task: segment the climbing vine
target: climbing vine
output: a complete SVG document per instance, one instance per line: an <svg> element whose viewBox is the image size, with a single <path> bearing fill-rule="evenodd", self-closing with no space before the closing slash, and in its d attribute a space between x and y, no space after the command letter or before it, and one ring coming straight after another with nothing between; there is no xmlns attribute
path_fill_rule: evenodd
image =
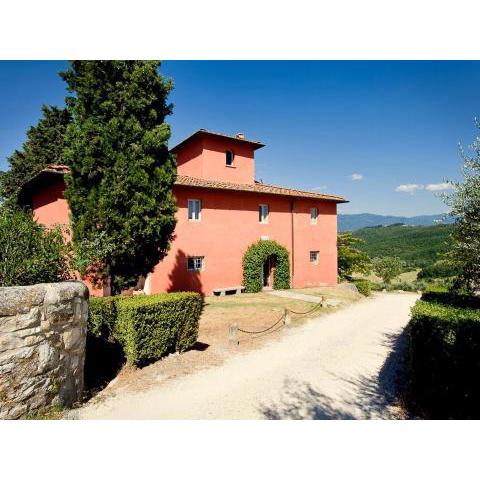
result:
<svg viewBox="0 0 480 480"><path fill-rule="evenodd" d="M262 279L262 270L264 262L272 255L276 257L276 263L273 286L274 289L286 289L290 288L290 279L289 254L287 249L275 241L269 240L261 240L249 246L246 251L243 258L243 284L246 292L252 293L261 291L263 286Z"/></svg>

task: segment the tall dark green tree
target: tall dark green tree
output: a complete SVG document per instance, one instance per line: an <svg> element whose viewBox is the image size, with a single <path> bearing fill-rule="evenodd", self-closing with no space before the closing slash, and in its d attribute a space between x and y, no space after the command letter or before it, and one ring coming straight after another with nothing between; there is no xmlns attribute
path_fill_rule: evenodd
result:
<svg viewBox="0 0 480 480"><path fill-rule="evenodd" d="M42 110L42 116L37 125L29 128L26 141L23 145L22 150L17 150L8 158L9 170L0 173L0 198L16 203L16 195L23 184L34 176L48 164L58 164L65 163L63 156L65 132L71 120L68 110L52 106L43 105Z"/></svg>
<svg viewBox="0 0 480 480"><path fill-rule="evenodd" d="M66 101L74 119L67 131L67 145L65 156L72 172L66 177L67 185L66 196L70 206L74 245L77 252L90 257L83 265L95 266L97 279L104 281L109 277L113 294L135 285L139 277L148 274L167 253L174 230L176 205L172 190L176 175L176 161L167 148L171 130L165 119L172 111L172 105L166 101L173 84L159 74L160 61L73 61L68 69L61 73L71 94Z"/></svg>

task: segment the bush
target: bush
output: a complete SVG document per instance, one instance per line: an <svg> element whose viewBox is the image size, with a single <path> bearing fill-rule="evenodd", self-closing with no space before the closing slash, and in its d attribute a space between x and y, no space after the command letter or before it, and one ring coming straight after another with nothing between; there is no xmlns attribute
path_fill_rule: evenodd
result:
<svg viewBox="0 0 480 480"><path fill-rule="evenodd" d="M106 339L111 339L113 333L116 320L116 307L115 305L116 297L90 297L89 302L88 334L89 333L96 337L102 337Z"/></svg>
<svg viewBox="0 0 480 480"><path fill-rule="evenodd" d="M431 287L425 291L422 296L422 300L437 304L454 306L462 308L480 309L480 297L476 297L469 295L446 290L442 288L433 288Z"/></svg>
<svg viewBox="0 0 480 480"><path fill-rule="evenodd" d="M480 376L480 310L460 307L430 300L434 298L443 302L449 299L444 293L427 293L423 296L431 301L420 300L412 309L412 317L407 329L409 341L408 362L409 398L412 408L428 417L441 419L450 418L465 419L480 418L480 384L478 380Z"/></svg>
<svg viewBox="0 0 480 480"><path fill-rule="evenodd" d="M125 363L125 356L122 348L119 342L113 336L116 319L116 297L90 297L89 302L89 314L87 328L86 348L84 374L85 384L87 392L92 393L104 387L114 378Z"/></svg>
<svg viewBox="0 0 480 480"><path fill-rule="evenodd" d="M128 362L137 365L142 365L158 359L167 354L177 351L184 351L193 345L197 340L199 318L202 310L203 300L199 294L191 292L174 293L144 296L122 297L115 302L117 313L114 335L122 345Z"/></svg>
<svg viewBox="0 0 480 480"><path fill-rule="evenodd" d="M243 258L243 285L246 292L253 293L261 291L263 287L262 278L262 270L264 262L272 255L276 258L276 263L273 286L274 289L286 289L290 288L289 254L287 249L275 241L267 240L261 240L249 246L246 251Z"/></svg>
<svg viewBox="0 0 480 480"><path fill-rule="evenodd" d="M460 272L460 268L450 262L444 260L440 260L431 265L423 268L418 274L417 278L422 279L444 278L453 277L457 276Z"/></svg>
<svg viewBox="0 0 480 480"><path fill-rule="evenodd" d="M30 285L38 283L58 282L72 277L69 267L69 253L60 228L47 229L34 221L31 213L14 208L3 206L0 209L0 286Z"/></svg>
<svg viewBox="0 0 480 480"><path fill-rule="evenodd" d="M367 297L371 295L372 287L372 282L366 279L355 279L353 282L357 288L357 289L362 295L367 296Z"/></svg>

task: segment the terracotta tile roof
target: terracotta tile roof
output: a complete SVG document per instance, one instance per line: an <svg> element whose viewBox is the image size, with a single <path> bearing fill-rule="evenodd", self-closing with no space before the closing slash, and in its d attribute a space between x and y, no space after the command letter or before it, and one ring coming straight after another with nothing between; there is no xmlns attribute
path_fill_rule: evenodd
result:
<svg viewBox="0 0 480 480"><path fill-rule="evenodd" d="M228 190L287 196L292 197L317 199L320 200L333 201L337 203L349 203L344 197L316 192L311 192L257 182L253 184L241 184L222 181L202 179L197 177L186 176L178 175L176 180L175 185L223 190ZM31 183L43 174L53 173L54 174L65 174L69 172L69 167L65 165L49 165L28 183Z"/></svg>
<svg viewBox="0 0 480 480"><path fill-rule="evenodd" d="M217 132L209 131L205 129L199 129L191 135L169 150L174 153L182 146L188 143L196 137L204 135L207 136L213 136L225 138L246 144L250 144L254 150L265 146L265 144L257 141L249 140L245 139L242 133L242 138L237 135L229 135Z"/></svg>
<svg viewBox="0 0 480 480"><path fill-rule="evenodd" d="M242 184L226 182L222 181L208 180L194 177L177 175L176 185L224 190L230 190L248 192L252 192L264 194L270 194L303 198L308 198L331 201L338 203L348 203L346 199L340 196L299 190L261 183L247 184Z"/></svg>
<svg viewBox="0 0 480 480"><path fill-rule="evenodd" d="M42 171L42 172L55 173L67 174L70 170L68 166L64 165L59 165L49 164Z"/></svg>

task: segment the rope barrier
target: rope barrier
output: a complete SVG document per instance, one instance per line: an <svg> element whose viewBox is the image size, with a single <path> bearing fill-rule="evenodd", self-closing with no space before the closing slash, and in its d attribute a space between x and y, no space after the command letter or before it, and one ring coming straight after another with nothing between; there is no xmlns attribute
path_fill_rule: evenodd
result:
<svg viewBox="0 0 480 480"><path fill-rule="evenodd" d="M278 320L270 326L262 330L255 331L247 330L239 328L237 324L234 324L229 327L229 338L231 343L238 345L239 341L237 334L239 332L246 334L253 335L257 335L271 331L275 327L281 322L283 321L283 325L287 325L290 324L290 320L289 313L296 315L305 315L309 314L322 307L323 307L324 298L322 296L322 302L317 304L312 308L305 312L300 312L294 311L290 309L285 308L284 312Z"/></svg>
<svg viewBox="0 0 480 480"><path fill-rule="evenodd" d="M290 309L288 309L290 312L291 313L299 315L305 315L310 313L316 310L317 309L322 307L322 303L318 303L311 309L305 312L297 312Z"/></svg>
<svg viewBox="0 0 480 480"><path fill-rule="evenodd" d="M252 331L244 330L240 328L237 327L237 330L240 332L248 334L259 334L264 333L272 329L277 325L283 320L284 320L285 314L282 314L282 315L274 324L267 328L263 330L259 331Z"/></svg>

